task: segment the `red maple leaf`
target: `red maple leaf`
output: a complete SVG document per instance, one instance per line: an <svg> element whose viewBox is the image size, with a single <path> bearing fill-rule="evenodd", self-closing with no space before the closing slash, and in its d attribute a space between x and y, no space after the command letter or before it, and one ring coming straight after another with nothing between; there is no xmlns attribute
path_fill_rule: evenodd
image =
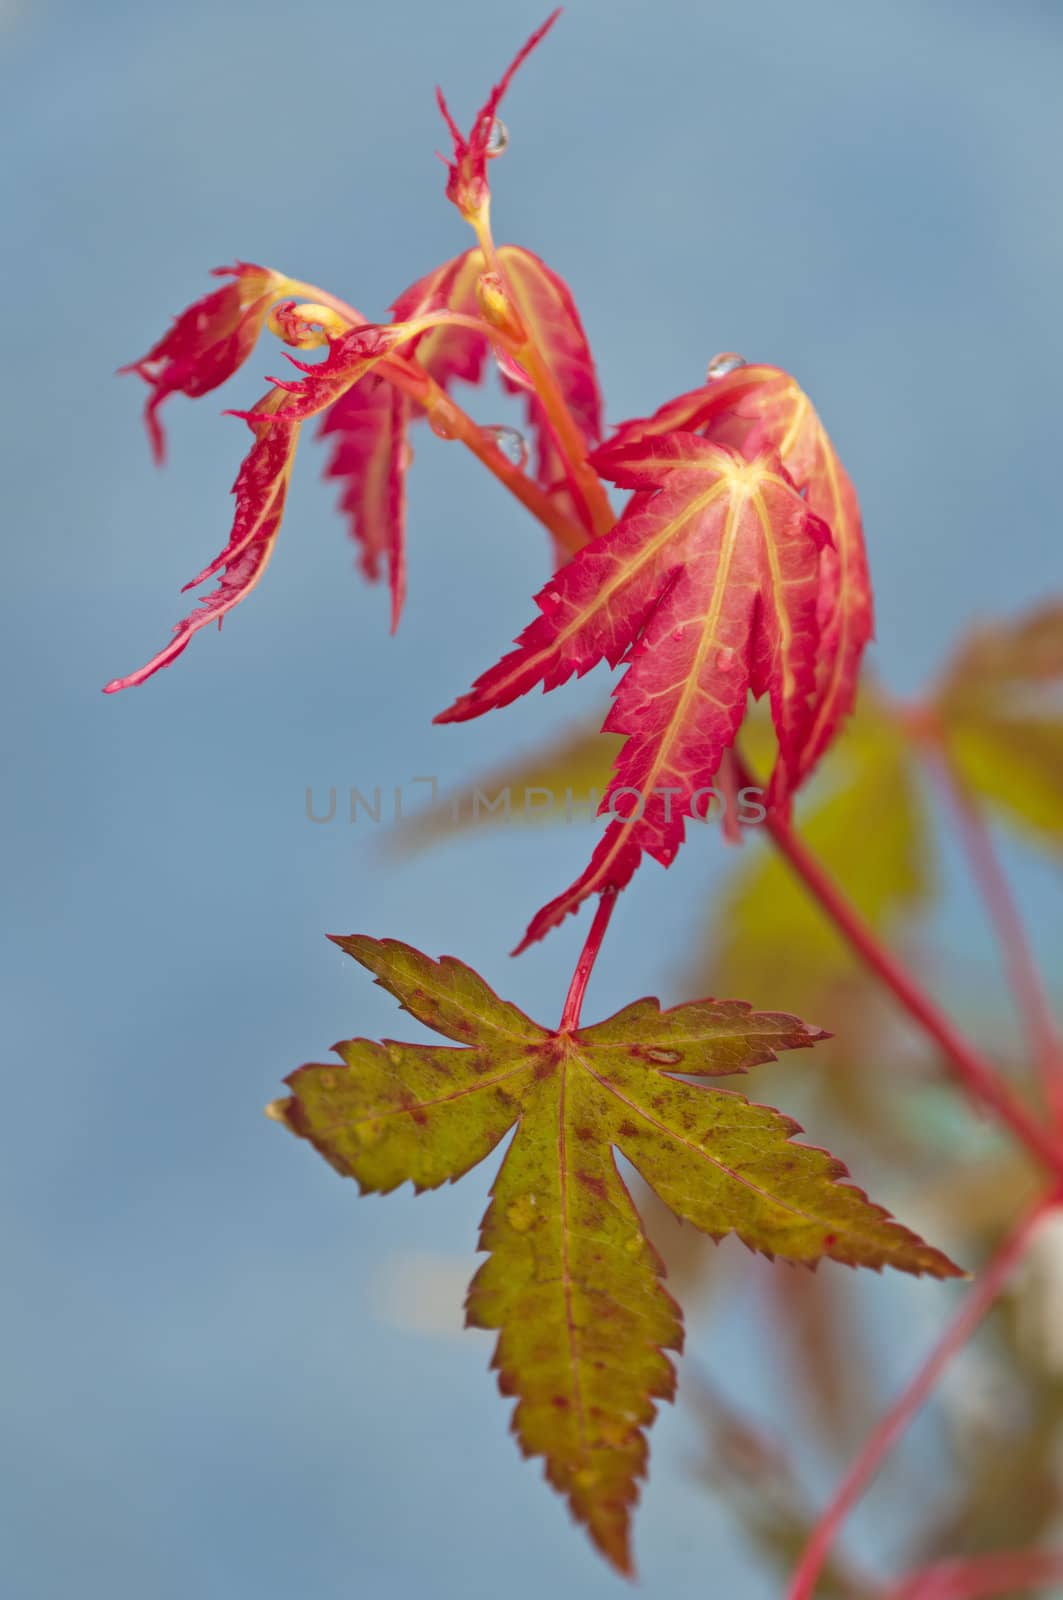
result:
<svg viewBox="0 0 1063 1600"><path fill-rule="evenodd" d="M270 269L239 261L231 267L214 268L213 276L229 276L232 281L193 303L174 320L169 330L141 359L118 370L122 373L137 373L153 390L145 407L145 420L155 460L161 464L165 455L165 438L158 416L159 407L170 394L178 392L197 398L220 386L247 360L258 338L271 303L283 293L289 280Z"/></svg>
<svg viewBox="0 0 1063 1600"><path fill-rule="evenodd" d="M760 451L750 460L733 448L678 431L600 450L593 459L600 474L636 491L616 527L585 546L536 598L541 614L519 637L517 646L436 721L463 721L515 699L540 683L547 691L605 661L628 663L604 729L627 736L601 808L612 819L584 875L533 919L522 946L541 936L592 893L626 886L645 851L667 866L684 840L684 817L705 815L705 796L745 714L748 693L769 695L784 774L796 764L813 714L821 624L819 609L821 552L831 539L829 529L798 493L774 451Z"/></svg>
<svg viewBox="0 0 1063 1600"><path fill-rule="evenodd" d="M287 489L299 434L299 425L281 422L276 414L285 393L274 389L259 401L253 413L233 413L244 418L255 436L255 442L242 464L232 490L236 498L236 510L230 539L224 550L184 588L183 592L204 582L225 568L216 589L200 600L198 608L175 626L172 641L136 672L105 684L105 694L141 684L184 652L194 634L213 621L220 626L225 614L243 600L258 583L271 557L283 515Z"/></svg>
<svg viewBox="0 0 1063 1600"><path fill-rule="evenodd" d="M391 595L391 628L394 633L401 615L406 585L405 525L405 480L410 451L407 435L413 401L382 378L373 373L347 391L324 415L319 433L333 442L325 476L343 480L340 508L349 518L351 535L359 546L359 568L370 582L380 578L382 560L386 561Z"/></svg>
<svg viewBox="0 0 1063 1600"><path fill-rule="evenodd" d="M784 784L780 767L769 798L780 803L785 791L793 792L818 762L854 705L862 655L873 634L872 594L857 494L807 394L788 373L768 365L744 365L664 404L652 417L621 423L609 447L616 448L677 429L693 431L751 454L766 447L777 450L791 478L810 506L831 527L832 543L824 548L821 566L820 609L822 632L817 669L816 706L803 745L790 756Z"/></svg>
<svg viewBox="0 0 1063 1600"><path fill-rule="evenodd" d="M386 561L391 593L391 627L396 631L405 596L405 481L412 454L407 433L411 422L425 417L425 409L410 394L387 382L387 367L374 370L347 389L323 415L318 434L332 444L325 475L344 484L339 507L348 517L351 535L360 548L359 568L371 582L380 577L382 560ZM434 311L449 310L476 316L475 281L483 262L478 251L469 250L442 265L406 289L391 306L395 323L404 323ZM407 345L407 353L447 391L455 381L480 382L488 348L487 329L481 335L465 327L441 325L429 329Z"/></svg>

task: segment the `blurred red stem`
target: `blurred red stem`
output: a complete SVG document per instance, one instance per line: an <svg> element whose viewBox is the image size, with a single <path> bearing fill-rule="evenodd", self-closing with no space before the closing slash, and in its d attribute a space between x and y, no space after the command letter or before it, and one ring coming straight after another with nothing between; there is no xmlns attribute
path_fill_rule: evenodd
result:
<svg viewBox="0 0 1063 1600"><path fill-rule="evenodd" d="M1063 1045L1016 903L1000 863L983 812L943 741L925 744L933 765L952 804L972 870L984 898L1000 944L1014 997L1042 1078L1046 1098L1053 1111L1057 1127L1063 1126Z"/></svg>
<svg viewBox="0 0 1063 1600"><path fill-rule="evenodd" d="M1006 1281L1023 1256L1044 1213L1060 1200L1056 1191L1042 1198L1024 1217L1002 1245L968 1295L925 1363L869 1436L865 1444L807 1542L788 1591L787 1600L811 1600L830 1549L844 1521L880 1467L883 1460L932 1391L945 1366L969 1338L1000 1293Z"/></svg>
<svg viewBox="0 0 1063 1600"><path fill-rule="evenodd" d="M902 1005L939 1046L965 1084L1007 1124L1028 1149L1058 1177L1063 1178L1063 1149L1051 1132L1045 1129L999 1078L990 1063L979 1054L884 946L786 821L770 810L765 825L775 844L822 909L869 968L890 988ZM734 764L741 785L753 781L737 753Z"/></svg>

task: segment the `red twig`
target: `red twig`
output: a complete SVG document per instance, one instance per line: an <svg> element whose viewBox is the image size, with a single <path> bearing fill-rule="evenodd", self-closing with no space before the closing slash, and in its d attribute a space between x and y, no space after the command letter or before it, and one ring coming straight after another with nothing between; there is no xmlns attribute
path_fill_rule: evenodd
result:
<svg viewBox="0 0 1063 1600"><path fill-rule="evenodd" d="M786 821L769 811L765 825L775 844L824 911L869 968L889 987L903 1006L939 1046L965 1084L1008 1125L1029 1150L1039 1157L1054 1174L1063 1178L1063 1147L999 1078L992 1066L961 1034L896 958L892 956ZM736 769L742 785L752 781L741 760L736 757Z"/></svg>
<svg viewBox="0 0 1063 1600"><path fill-rule="evenodd" d="M849 1513L908 1424L930 1394L947 1363L975 1330L1027 1249L1039 1221L1050 1207L1058 1203L1059 1195L1055 1192L1039 1201L1013 1230L976 1283L926 1361L872 1432L805 1546L788 1592L788 1600L810 1600L835 1537Z"/></svg>
<svg viewBox="0 0 1063 1600"><path fill-rule="evenodd" d="M951 802L973 873L983 895L1001 947L1015 1001L1041 1076L1045 1095L1053 1111L1057 1126L1063 1126L1063 1044L1012 893L1001 866L982 810L943 741L924 744Z"/></svg>
<svg viewBox="0 0 1063 1600"><path fill-rule="evenodd" d="M588 983L617 900L617 891L608 889L602 894L585 944L577 963L566 998L559 1027L561 1031L573 1031L578 1028L582 1005Z"/></svg>

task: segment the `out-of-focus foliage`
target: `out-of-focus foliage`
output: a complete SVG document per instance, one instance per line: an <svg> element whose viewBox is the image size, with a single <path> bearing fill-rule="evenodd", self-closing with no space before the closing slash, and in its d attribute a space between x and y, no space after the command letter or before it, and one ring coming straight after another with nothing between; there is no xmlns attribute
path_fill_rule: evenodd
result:
<svg viewBox="0 0 1063 1600"><path fill-rule="evenodd" d="M924 902L929 888L926 824L913 774L909 741L893 719L866 689L856 714L825 761L821 779L797 810L796 820L804 840L872 927L884 934ZM833 998L863 975L855 957L787 865L764 840L748 844L748 858L736 869L721 905L714 909L706 973L716 994L781 995L781 1003L828 1008Z"/></svg>
<svg viewBox="0 0 1063 1600"><path fill-rule="evenodd" d="M990 803L1005 821L1057 852L1063 845L1063 606L1050 605L1012 624L980 629L957 651L934 702L952 756L971 789Z"/></svg>

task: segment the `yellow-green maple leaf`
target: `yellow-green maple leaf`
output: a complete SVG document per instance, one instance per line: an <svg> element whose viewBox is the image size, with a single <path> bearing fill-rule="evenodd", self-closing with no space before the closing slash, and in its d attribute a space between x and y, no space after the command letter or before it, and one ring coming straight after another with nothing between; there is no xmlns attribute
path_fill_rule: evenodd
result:
<svg viewBox="0 0 1063 1600"><path fill-rule="evenodd" d="M618 1149L677 1214L717 1239L733 1231L752 1249L812 1265L826 1256L848 1264L951 1276L959 1269L844 1180L847 1169L821 1150L791 1143L795 1122L736 1093L687 1080L738 1073L823 1037L791 1015L753 1012L743 1001L698 1001L663 1012L655 999L640 999L597 1025L556 1032L537 1025L453 957L434 961L397 941L354 936L335 940L421 1021L461 1047L350 1040L335 1047L342 1065L308 1064L289 1076L290 1095L269 1111L366 1191L390 1191L406 1180L423 1190L458 1178L484 1158L516 1123L516 1131L493 1187L479 1245L489 1254L469 1289L467 1321L499 1332L494 1361L503 1393L516 1397L514 1427L524 1453L545 1458L546 1475L618 1570L630 1572L629 1519L644 1469L655 1400L673 1395L675 1374L665 1351L682 1346L681 1311L660 1283L661 1267L615 1164Z"/></svg>
<svg viewBox="0 0 1063 1600"><path fill-rule="evenodd" d="M951 755L964 780L1009 822L1056 850L1063 847L1063 708L1059 693L1063 680L1063 605L1056 602L1007 624L976 630L957 652L934 703Z"/></svg>

